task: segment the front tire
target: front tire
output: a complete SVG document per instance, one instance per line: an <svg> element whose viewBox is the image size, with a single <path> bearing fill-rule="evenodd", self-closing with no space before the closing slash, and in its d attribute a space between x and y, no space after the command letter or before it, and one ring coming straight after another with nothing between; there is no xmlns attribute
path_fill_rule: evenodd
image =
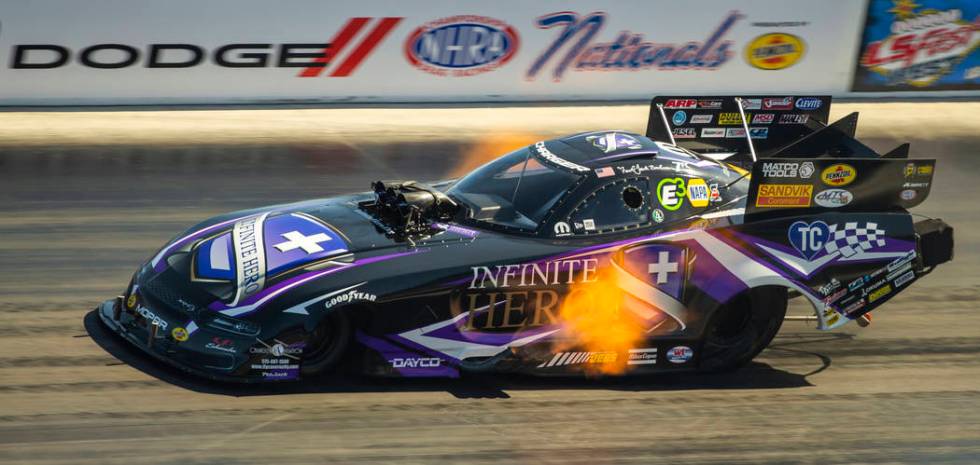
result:
<svg viewBox="0 0 980 465"><path fill-rule="evenodd" d="M785 316L787 305L787 291L784 287L767 286L752 289L739 295L715 311L711 317L706 328L701 357L700 367L703 371L718 372L734 370L748 363L764 349L768 346L780 328Z"/></svg>
<svg viewBox="0 0 980 465"><path fill-rule="evenodd" d="M349 348L352 335L352 326L349 318L344 311L337 310L327 314L310 334L304 351L300 369L302 375L314 375L328 373L338 366Z"/></svg>

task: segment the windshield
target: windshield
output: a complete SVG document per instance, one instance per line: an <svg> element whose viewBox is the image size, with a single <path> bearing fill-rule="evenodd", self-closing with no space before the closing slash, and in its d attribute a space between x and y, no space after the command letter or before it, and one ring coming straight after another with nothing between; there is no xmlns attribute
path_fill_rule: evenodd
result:
<svg viewBox="0 0 980 465"><path fill-rule="evenodd" d="M544 165L535 158L527 147L506 155L480 167L454 184L446 193L469 206L474 220L525 230L536 230L551 208L581 176Z"/></svg>

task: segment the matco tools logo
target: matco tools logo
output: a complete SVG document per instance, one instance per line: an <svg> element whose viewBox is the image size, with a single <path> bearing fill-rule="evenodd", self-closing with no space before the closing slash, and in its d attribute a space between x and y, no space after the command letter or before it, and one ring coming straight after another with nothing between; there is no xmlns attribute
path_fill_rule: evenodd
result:
<svg viewBox="0 0 980 465"><path fill-rule="evenodd" d="M440 19L421 26L410 35L405 43L404 52L409 63L422 70L440 76L470 76L490 71L505 64L512 59L519 47L519 36L513 27L501 21L483 16L464 15Z"/></svg>

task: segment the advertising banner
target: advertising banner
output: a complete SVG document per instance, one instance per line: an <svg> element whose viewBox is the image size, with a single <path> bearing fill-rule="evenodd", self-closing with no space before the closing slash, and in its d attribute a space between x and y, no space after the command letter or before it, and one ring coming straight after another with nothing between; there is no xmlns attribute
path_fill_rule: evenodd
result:
<svg viewBox="0 0 980 465"><path fill-rule="evenodd" d="M326 102L478 102L562 100L645 100L656 94L843 94L850 89L866 3L849 0L787 0L776 2L701 0L691 2L597 1L533 2L503 0L495 2L391 1L369 0L354 2L229 0L146 2L126 0L36 0L8 3L0 12L0 105L313 103Z"/></svg>
<svg viewBox="0 0 980 465"><path fill-rule="evenodd" d="M878 92L945 90L980 90L980 3L976 0L870 0L853 85L853 91Z"/></svg>

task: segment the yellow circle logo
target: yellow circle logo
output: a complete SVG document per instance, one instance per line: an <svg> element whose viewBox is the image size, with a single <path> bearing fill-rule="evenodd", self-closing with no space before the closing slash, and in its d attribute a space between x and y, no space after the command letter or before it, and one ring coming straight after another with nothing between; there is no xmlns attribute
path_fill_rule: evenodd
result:
<svg viewBox="0 0 980 465"><path fill-rule="evenodd" d="M127 308L132 309L134 308L137 302L137 298L135 294L136 293L134 293L130 295L126 301L126 304Z"/></svg>
<svg viewBox="0 0 980 465"><path fill-rule="evenodd" d="M177 327L172 330L171 336L172 334L173 339L179 342L183 342L188 339L189 335L186 329L182 327Z"/></svg>
<svg viewBox="0 0 980 465"><path fill-rule="evenodd" d="M698 208L708 207L710 199L710 189L704 180L699 178L693 178L688 181L687 192L687 196L692 206Z"/></svg>
<svg viewBox="0 0 980 465"><path fill-rule="evenodd" d="M769 33L755 38L746 48L746 59L751 66L766 70L779 70L792 66L800 60L805 52L805 46L802 40L794 35L782 33Z"/></svg>
<svg viewBox="0 0 980 465"><path fill-rule="evenodd" d="M852 166L845 164L833 164L824 169L821 174L821 178L824 184L829 186L838 187L847 185L854 181L856 177L856 171Z"/></svg>

